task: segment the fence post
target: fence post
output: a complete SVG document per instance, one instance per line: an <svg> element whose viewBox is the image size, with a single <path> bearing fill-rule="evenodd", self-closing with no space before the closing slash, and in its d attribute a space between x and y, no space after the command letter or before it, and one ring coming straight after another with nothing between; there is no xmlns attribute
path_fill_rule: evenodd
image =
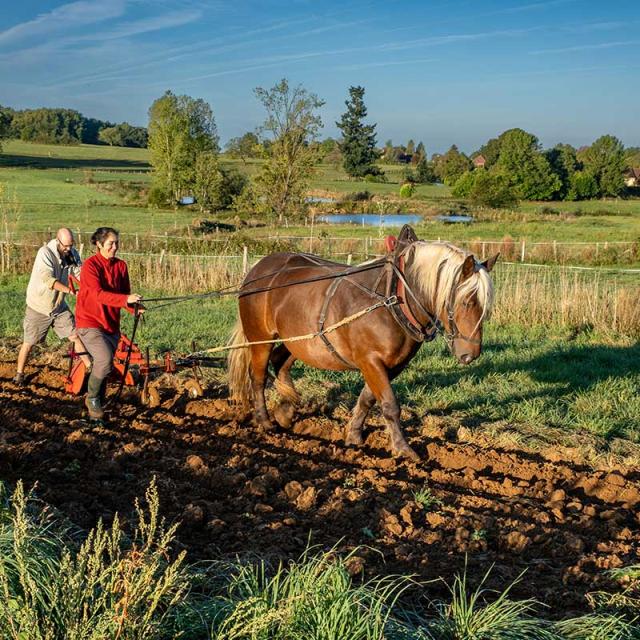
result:
<svg viewBox="0 0 640 640"><path fill-rule="evenodd" d="M482 260L484 261L486 258L486 243L484 242L482 242Z"/></svg>
<svg viewBox="0 0 640 640"><path fill-rule="evenodd" d="M137 232L136 231L135 237L135 241L136 251L140 250L139 249L139 237Z"/></svg>
<svg viewBox="0 0 640 640"><path fill-rule="evenodd" d="M165 236L165 249L169 250L168 249L168 233L166 230L164 234Z"/></svg>
<svg viewBox="0 0 640 640"><path fill-rule="evenodd" d="M79 254L82 259L83 254L84 246L84 245L82 242L79 246Z"/></svg>
<svg viewBox="0 0 640 640"><path fill-rule="evenodd" d="M525 240L522 240L521 245L521 262L524 262L525 258Z"/></svg>
<svg viewBox="0 0 640 640"><path fill-rule="evenodd" d="M351 265L352 263L352 255L350 252L347 257L347 265Z"/></svg>
<svg viewBox="0 0 640 640"><path fill-rule="evenodd" d="M555 239L553 242L553 250L554 260L557 264L558 261L557 256L557 242Z"/></svg>
<svg viewBox="0 0 640 640"><path fill-rule="evenodd" d="M242 268L243 277L247 274L248 268L248 248L245 244L243 247Z"/></svg>
<svg viewBox="0 0 640 640"><path fill-rule="evenodd" d="M162 249L160 254L159 261L159 265L161 268L164 260L165 253L165 249Z"/></svg>

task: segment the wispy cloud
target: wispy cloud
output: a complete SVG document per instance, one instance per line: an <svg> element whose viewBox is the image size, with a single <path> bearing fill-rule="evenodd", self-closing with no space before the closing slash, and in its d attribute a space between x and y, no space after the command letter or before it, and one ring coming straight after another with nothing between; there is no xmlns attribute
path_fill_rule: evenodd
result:
<svg viewBox="0 0 640 640"><path fill-rule="evenodd" d="M182 26L198 20L203 13L199 10L193 10L184 12L171 12L161 15L120 24L110 31L103 31L97 34L85 35L67 39L68 43L90 40L110 40L129 37L155 31Z"/></svg>
<svg viewBox="0 0 640 640"><path fill-rule="evenodd" d="M0 33L0 46L14 46L18 43L35 38L47 37L57 33L66 32L76 27L84 26L119 17L123 15L125 10L125 0L112 0L104 1L81 0L62 5L49 12L39 14L36 18L13 26Z"/></svg>
<svg viewBox="0 0 640 640"><path fill-rule="evenodd" d="M451 44L460 42L480 40L484 39L502 37L515 37L527 34L535 31L539 31L543 27L532 27L517 29L497 30L459 34L449 34L441 36L434 36L430 37L384 44L379 47L380 50L390 50L388 51L416 48L423 46L438 46Z"/></svg>
<svg viewBox="0 0 640 640"><path fill-rule="evenodd" d="M631 40L627 41L620 41L579 45L567 47L545 49L530 51L528 54L535 55L566 53L590 50L598 50L621 47L624 46L634 46L640 44L640 40Z"/></svg>
<svg viewBox="0 0 640 640"><path fill-rule="evenodd" d="M287 29L311 22L314 18L306 17L284 21L279 21L254 29L244 30L236 36L228 38L215 38L205 44L201 43L192 43L169 48L163 48L159 51L146 55L137 56L135 62L117 66L112 64L96 68L89 79L85 73L73 74L59 78L49 86L63 87L87 84L88 81L107 80L128 75L132 72L147 73L149 69L156 67L166 67L167 64L191 57L201 58L206 55L216 55L246 48L250 44L255 44L261 42L254 37ZM239 35L241 39L237 40Z"/></svg>
<svg viewBox="0 0 640 640"><path fill-rule="evenodd" d="M579 0L551 0L547 2L538 2L529 4L506 8L490 13L483 15L502 15L513 14L528 11L541 10L565 4L577 2Z"/></svg>
<svg viewBox="0 0 640 640"><path fill-rule="evenodd" d="M280 22L244 32L240 40L219 39L213 47L212 43L188 45L164 50L147 58L137 58L134 63L118 67L109 66L102 71L98 70L88 78L85 74L77 74L52 83L50 86L60 87L81 85L113 79L136 72L146 77L150 68L161 67L194 57L200 61L206 58L245 50L249 47L263 45L273 48L275 41L297 39L326 32L332 32L364 24L369 20L346 21L309 29L297 30L290 34L260 39L255 37L300 26L314 19L306 18ZM196 80L253 70L255 64L265 65L266 60L281 62L324 55L323 51L309 54L294 54L293 56L263 57L240 62L241 65L248 64L247 69L243 66L229 72L218 72L190 78ZM268 68L273 64L268 64L257 68ZM352 49L344 49L339 52L348 52ZM164 81L156 84L157 86L164 85Z"/></svg>
<svg viewBox="0 0 640 640"><path fill-rule="evenodd" d="M391 66L400 66L438 62L438 59L434 58L418 58L416 59L404 60L358 63L347 65L339 65L332 67L337 70L350 71L356 71L368 68L384 67Z"/></svg>

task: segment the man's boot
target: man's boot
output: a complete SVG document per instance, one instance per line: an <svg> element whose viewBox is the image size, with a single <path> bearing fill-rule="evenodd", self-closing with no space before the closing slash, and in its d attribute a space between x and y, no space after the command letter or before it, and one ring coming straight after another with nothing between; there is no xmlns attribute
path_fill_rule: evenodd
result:
<svg viewBox="0 0 640 640"><path fill-rule="evenodd" d="M95 378L94 376L90 376L88 383L88 392L85 401L85 405L88 411L90 418L94 420L101 420L104 416L100 394L103 381Z"/></svg>

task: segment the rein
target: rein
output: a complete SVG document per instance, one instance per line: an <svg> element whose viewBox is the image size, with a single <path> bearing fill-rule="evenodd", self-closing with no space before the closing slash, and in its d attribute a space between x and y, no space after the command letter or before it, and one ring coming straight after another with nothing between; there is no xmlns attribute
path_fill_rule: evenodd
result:
<svg viewBox="0 0 640 640"><path fill-rule="evenodd" d="M304 265L289 267L258 276L239 285L232 285L213 291L197 294L167 297L145 298L143 302L164 302L149 311L186 301L220 297L232 295L242 297L294 286L327 280L339 281L352 275L380 268L388 268L387 296L381 296L378 292L353 281L351 282L380 301L385 300L365 310L368 313L382 306L388 308L394 318L411 338L419 342L433 339L437 333L441 333L449 349L453 354L453 342L459 338L473 344L481 344L480 340L463 335L457 326L454 309L457 286L452 287L447 304L448 330L436 316L425 308L407 280L405 274L405 257L414 242L410 241L404 245L400 251L395 251L383 257L368 263L336 272L323 274L287 283L245 289L246 286L257 283L268 278L308 267ZM321 320L318 332L304 337L323 337L327 330L323 328L323 320ZM328 267L335 263L323 263L312 260L312 256L307 254L298 254L310 259L315 265ZM424 324L418 320L411 306L416 308L421 315L427 318L428 323ZM396 292L390 291L392 275L397 279ZM383 274L381 273L374 289L378 286ZM406 291L406 297L402 295Z"/></svg>

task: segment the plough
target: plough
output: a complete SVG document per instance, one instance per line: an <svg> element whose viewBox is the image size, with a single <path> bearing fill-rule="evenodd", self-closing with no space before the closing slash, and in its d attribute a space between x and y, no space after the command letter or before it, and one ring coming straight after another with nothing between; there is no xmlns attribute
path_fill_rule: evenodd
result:
<svg viewBox="0 0 640 640"><path fill-rule="evenodd" d="M162 360L150 360L149 347L144 352L125 335L121 334L113 359L113 367L109 379L109 384L117 385L118 395L124 387L134 387L139 393L141 403L153 408L160 404L160 395L154 382L164 374L174 374L183 369L191 369L192 375L183 382L182 386L190 398L197 398L203 395L201 380L202 372L200 367L224 367L224 360L220 358L190 355L178 356L170 352L165 353ZM86 392L87 369L80 356L85 354L78 353L72 345L68 353L69 365L65 383L65 391L76 396Z"/></svg>

